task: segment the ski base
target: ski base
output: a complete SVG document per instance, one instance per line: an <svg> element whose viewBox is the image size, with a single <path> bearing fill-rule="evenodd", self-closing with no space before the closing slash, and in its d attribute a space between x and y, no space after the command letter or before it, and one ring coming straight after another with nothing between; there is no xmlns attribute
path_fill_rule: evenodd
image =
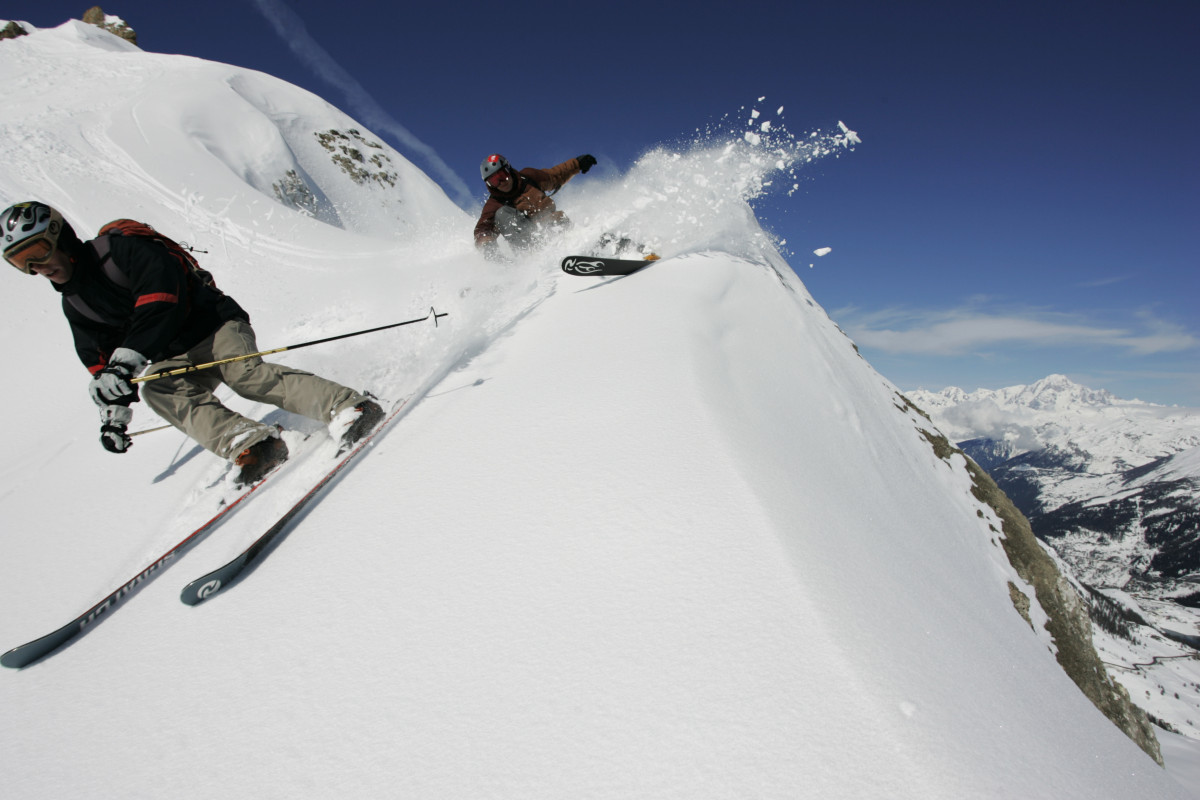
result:
<svg viewBox="0 0 1200 800"><path fill-rule="evenodd" d="M0 656L0 666L17 669L23 668L48 656L93 628L180 557L197 545L222 523L271 477L272 472L258 482L240 490L239 494L220 508L217 514L106 597L66 625L47 635L12 649Z"/></svg>
<svg viewBox="0 0 1200 800"><path fill-rule="evenodd" d="M632 274L651 264L655 259L625 259L596 256L576 256L563 258L560 266L566 273L578 276L619 276Z"/></svg>
<svg viewBox="0 0 1200 800"><path fill-rule="evenodd" d="M340 460L270 528L251 543L249 547L226 564L189 583L182 591L180 598L184 604L194 606L204 602L219 593L231 587L248 575L279 545L290 531L289 524L314 501L323 489L393 421L406 404L406 399L396 404L385 419L344 454L339 453Z"/></svg>

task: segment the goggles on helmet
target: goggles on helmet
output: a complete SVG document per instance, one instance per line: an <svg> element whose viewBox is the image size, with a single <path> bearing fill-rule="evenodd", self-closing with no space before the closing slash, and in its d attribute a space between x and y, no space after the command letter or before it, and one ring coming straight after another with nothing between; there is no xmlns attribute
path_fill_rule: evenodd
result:
<svg viewBox="0 0 1200 800"><path fill-rule="evenodd" d="M485 178L485 182L490 186L498 188L501 183L510 177L509 171L503 168L491 173Z"/></svg>
<svg viewBox="0 0 1200 800"><path fill-rule="evenodd" d="M4 212L6 219L4 223L5 231L3 238L10 241L26 232L30 233L4 247L3 258L25 274L33 274L33 267L46 263L52 256L65 223L60 213L56 210L39 202L17 204Z"/></svg>
<svg viewBox="0 0 1200 800"><path fill-rule="evenodd" d="M492 154L483 160L480 165L480 170L481 178L486 181L495 173L502 170L510 170L510 165L506 158L499 154Z"/></svg>
<svg viewBox="0 0 1200 800"><path fill-rule="evenodd" d="M55 243L46 232L33 238L22 241L5 250L4 255L5 260L21 271L27 274L32 274L34 266L46 263L51 256L55 248Z"/></svg>

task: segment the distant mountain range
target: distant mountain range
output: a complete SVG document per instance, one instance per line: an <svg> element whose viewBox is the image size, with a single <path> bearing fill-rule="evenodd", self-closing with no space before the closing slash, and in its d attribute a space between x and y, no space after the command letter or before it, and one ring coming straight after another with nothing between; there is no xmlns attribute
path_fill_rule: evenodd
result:
<svg viewBox="0 0 1200 800"><path fill-rule="evenodd" d="M913 402L930 414L945 434L987 470L1029 520L1037 536L1053 546L1081 580L1096 587L1111 587L1190 603L1200 589L1200 409L1172 407L1118 399L1107 391L1088 388L1058 374L1027 385L969 392L953 387L937 392L918 390L907 394Z"/></svg>

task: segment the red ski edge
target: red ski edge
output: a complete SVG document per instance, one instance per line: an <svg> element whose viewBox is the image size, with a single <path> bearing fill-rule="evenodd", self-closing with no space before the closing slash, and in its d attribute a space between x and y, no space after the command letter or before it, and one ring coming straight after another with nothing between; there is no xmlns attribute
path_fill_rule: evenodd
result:
<svg viewBox="0 0 1200 800"><path fill-rule="evenodd" d="M107 619L108 614L146 585L178 558L198 544L272 476L268 474L264 478L243 491L231 502L222 507L218 513L120 587L92 607L63 627L47 635L15 648L0 656L0 665L11 668L22 668L42 659L91 630L97 623Z"/></svg>
<svg viewBox="0 0 1200 800"><path fill-rule="evenodd" d="M233 586L257 567L283 540L290 531L289 525L345 467L390 425L411 398L406 398L396 404L385 419L341 457L339 461L263 534L253 541L249 547L229 562L189 583L181 592L180 599L185 605L194 606L204 602L220 592Z"/></svg>

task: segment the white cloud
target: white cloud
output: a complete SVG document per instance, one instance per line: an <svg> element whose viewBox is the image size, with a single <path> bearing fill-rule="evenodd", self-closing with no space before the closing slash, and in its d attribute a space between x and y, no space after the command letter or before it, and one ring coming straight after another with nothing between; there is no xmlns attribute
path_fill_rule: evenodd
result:
<svg viewBox="0 0 1200 800"><path fill-rule="evenodd" d="M1117 276L1112 276L1079 283L1077 285L1078 288L1098 288L1111 285L1129 280L1133 276L1129 275L1121 275Z"/></svg>
<svg viewBox="0 0 1200 800"><path fill-rule="evenodd" d="M1136 352L1145 354L1183 350L1200 345L1200 339L1193 335L1182 325L1160 319L1150 309L1142 309L1136 313L1144 328L1144 332L1130 338L1127 345Z"/></svg>
<svg viewBox="0 0 1200 800"><path fill-rule="evenodd" d="M948 356L983 353L1004 348L1033 349L1100 346L1120 349L1139 355L1182 351L1200 346L1200 339L1180 325L1158 319L1149 311L1139 311L1133 325L1118 327L1096 324L1080 316L1039 310L1008 312L983 311L975 307L946 310L923 310L896 308L866 313L854 308L840 310L833 316L859 345L893 354Z"/></svg>
<svg viewBox="0 0 1200 800"><path fill-rule="evenodd" d="M944 431L951 434L960 440L972 437L984 437L1008 443L1019 451L1036 449L1040 446L1036 431L1037 420L1028 409L1001 409L992 399L960 404L943 411L944 420L939 423Z"/></svg>

